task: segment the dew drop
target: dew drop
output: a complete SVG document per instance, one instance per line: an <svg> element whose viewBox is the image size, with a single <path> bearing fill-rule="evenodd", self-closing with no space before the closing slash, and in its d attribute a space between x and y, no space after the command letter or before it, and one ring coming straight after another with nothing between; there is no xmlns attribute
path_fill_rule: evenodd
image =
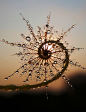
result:
<svg viewBox="0 0 86 112"><path fill-rule="evenodd" d="M24 74L24 71L21 73Z"/></svg>
<svg viewBox="0 0 86 112"><path fill-rule="evenodd" d="M5 80L8 80L8 77L6 77Z"/></svg>
<svg viewBox="0 0 86 112"><path fill-rule="evenodd" d="M25 44L22 44L23 49L25 46Z"/></svg>
<svg viewBox="0 0 86 112"><path fill-rule="evenodd" d="M35 43L37 40L35 37L34 39Z"/></svg>
<svg viewBox="0 0 86 112"><path fill-rule="evenodd" d="M72 25L72 28L76 27L74 26L76 25Z"/></svg>
<svg viewBox="0 0 86 112"><path fill-rule="evenodd" d="M33 44L33 43L30 43L31 47L35 46Z"/></svg>
<svg viewBox="0 0 86 112"><path fill-rule="evenodd" d="M24 35L25 34L21 34L22 38Z"/></svg>
<svg viewBox="0 0 86 112"><path fill-rule="evenodd" d="M20 59L23 61L23 58Z"/></svg>
<svg viewBox="0 0 86 112"><path fill-rule="evenodd" d="M9 79L11 76L8 76Z"/></svg>
<svg viewBox="0 0 86 112"><path fill-rule="evenodd" d="M81 67L81 65L78 65L78 67Z"/></svg>
<svg viewBox="0 0 86 112"><path fill-rule="evenodd" d="M23 19L24 20L25 20L24 16Z"/></svg>
<svg viewBox="0 0 86 112"><path fill-rule="evenodd" d="M28 82L29 81L27 77L26 82Z"/></svg>
<svg viewBox="0 0 86 112"><path fill-rule="evenodd" d="M26 22L29 23L28 19Z"/></svg>
<svg viewBox="0 0 86 112"><path fill-rule="evenodd" d="M51 45L51 43L48 43L48 45Z"/></svg>
<svg viewBox="0 0 86 112"><path fill-rule="evenodd" d="M21 44L16 45L19 47L21 47Z"/></svg>
<svg viewBox="0 0 86 112"><path fill-rule="evenodd" d="M29 64L31 64L31 61L28 61Z"/></svg>
<svg viewBox="0 0 86 112"><path fill-rule="evenodd" d="M30 30L31 29L29 25L28 29Z"/></svg>
<svg viewBox="0 0 86 112"><path fill-rule="evenodd" d="M39 85L38 88L40 88Z"/></svg>
<svg viewBox="0 0 86 112"><path fill-rule="evenodd" d="M26 69L24 72L25 73L27 73Z"/></svg>
<svg viewBox="0 0 86 112"><path fill-rule="evenodd" d="M61 71L60 74L61 76Z"/></svg>
<svg viewBox="0 0 86 112"><path fill-rule="evenodd" d="M23 74L20 74L20 78L22 75Z"/></svg>
<svg viewBox="0 0 86 112"><path fill-rule="evenodd" d="M42 68L43 64L43 63L41 63L40 65Z"/></svg>
<svg viewBox="0 0 86 112"><path fill-rule="evenodd" d="M72 64L72 61L70 61L70 64Z"/></svg>
<svg viewBox="0 0 86 112"><path fill-rule="evenodd" d="M42 39L43 38L39 37L39 41L42 41Z"/></svg>
<svg viewBox="0 0 86 112"><path fill-rule="evenodd" d="M14 46L14 43L10 43L11 46Z"/></svg>
<svg viewBox="0 0 86 112"><path fill-rule="evenodd" d="M55 32L58 33L58 31Z"/></svg>
<svg viewBox="0 0 86 112"><path fill-rule="evenodd" d="M30 41L31 39L28 35L26 38L27 41Z"/></svg>
<svg viewBox="0 0 86 112"><path fill-rule="evenodd" d="M69 80L67 83L70 84Z"/></svg>
<svg viewBox="0 0 86 112"><path fill-rule="evenodd" d="M68 81L68 79L65 79L65 81Z"/></svg>
<svg viewBox="0 0 86 112"><path fill-rule="evenodd" d="M39 44L39 42L36 42L36 46L40 45Z"/></svg>
<svg viewBox="0 0 86 112"><path fill-rule="evenodd" d="M47 18L50 19L50 15L48 15Z"/></svg>
<svg viewBox="0 0 86 112"><path fill-rule="evenodd" d="M33 30L33 27L29 28L32 30Z"/></svg>
<svg viewBox="0 0 86 112"><path fill-rule="evenodd" d="M23 81L24 85L26 81Z"/></svg>
<svg viewBox="0 0 86 112"><path fill-rule="evenodd" d="M50 34L50 30L47 30L47 34Z"/></svg>
<svg viewBox="0 0 86 112"><path fill-rule="evenodd" d="M44 79L44 82L46 82L46 79Z"/></svg>
<svg viewBox="0 0 86 112"><path fill-rule="evenodd" d="M13 76L14 76L14 74L10 75Z"/></svg>
<svg viewBox="0 0 86 112"><path fill-rule="evenodd" d="M54 64L57 64L57 61L54 61Z"/></svg>
<svg viewBox="0 0 86 112"><path fill-rule="evenodd" d="M47 84L46 86L46 90L48 88Z"/></svg>
<svg viewBox="0 0 86 112"><path fill-rule="evenodd" d="M74 87L72 85L69 86Z"/></svg>
<svg viewBox="0 0 86 112"><path fill-rule="evenodd" d="M37 72L38 76L40 73L38 70Z"/></svg>
<svg viewBox="0 0 86 112"><path fill-rule="evenodd" d="M60 37L61 38L63 38L62 34Z"/></svg>
<svg viewBox="0 0 86 112"><path fill-rule="evenodd" d="M37 76L37 79L39 79L39 76Z"/></svg>
<svg viewBox="0 0 86 112"><path fill-rule="evenodd" d="M60 71L58 70L57 70L58 72Z"/></svg>
<svg viewBox="0 0 86 112"><path fill-rule="evenodd" d="M54 74L51 74L52 77L54 77Z"/></svg>
<svg viewBox="0 0 86 112"><path fill-rule="evenodd" d="M33 32L31 29L30 33L32 34Z"/></svg>
<svg viewBox="0 0 86 112"><path fill-rule="evenodd" d="M86 68L83 68L84 71Z"/></svg>
<svg viewBox="0 0 86 112"><path fill-rule="evenodd" d="M36 32L39 34L40 34L40 31Z"/></svg>
<svg viewBox="0 0 86 112"><path fill-rule="evenodd" d="M31 71L33 70L29 70L29 73L33 72Z"/></svg>
<svg viewBox="0 0 86 112"><path fill-rule="evenodd" d="M65 79L66 79L65 75L63 75L62 78Z"/></svg>
<svg viewBox="0 0 86 112"><path fill-rule="evenodd" d="M50 70L50 73L52 73L52 70Z"/></svg>
<svg viewBox="0 0 86 112"><path fill-rule="evenodd" d="M33 76L31 75L33 74L29 73L29 77Z"/></svg>
<svg viewBox="0 0 86 112"><path fill-rule="evenodd" d="M26 64L23 65L27 66L27 62Z"/></svg>
<svg viewBox="0 0 86 112"><path fill-rule="evenodd" d="M41 74L41 77L43 77L43 74Z"/></svg>
<svg viewBox="0 0 86 112"><path fill-rule="evenodd" d="M8 41L4 42L7 44L8 44Z"/></svg>
<svg viewBox="0 0 86 112"><path fill-rule="evenodd" d="M5 42L4 38L3 40L2 38L2 42Z"/></svg>
<svg viewBox="0 0 86 112"><path fill-rule="evenodd" d="M47 23L46 25L47 29L49 26Z"/></svg>
<svg viewBox="0 0 86 112"><path fill-rule="evenodd" d="M17 74L20 72L17 70L16 73Z"/></svg>

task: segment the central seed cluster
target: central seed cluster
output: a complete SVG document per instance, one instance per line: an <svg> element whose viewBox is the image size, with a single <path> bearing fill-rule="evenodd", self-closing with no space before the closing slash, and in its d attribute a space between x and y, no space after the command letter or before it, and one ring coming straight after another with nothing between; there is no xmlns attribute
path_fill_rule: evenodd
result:
<svg viewBox="0 0 86 112"><path fill-rule="evenodd" d="M51 56L51 52L47 47L47 49L42 46L46 44L42 44L39 48L38 51L39 57L42 59L46 60L50 58Z"/></svg>
<svg viewBox="0 0 86 112"><path fill-rule="evenodd" d="M48 56L48 50L44 50L43 53L44 56Z"/></svg>
<svg viewBox="0 0 86 112"><path fill-rule="evenodd" d="M45 57L49 56L51 52L50 51L46 49L47 50L43 50L42 49L41 54Z"/></svg>

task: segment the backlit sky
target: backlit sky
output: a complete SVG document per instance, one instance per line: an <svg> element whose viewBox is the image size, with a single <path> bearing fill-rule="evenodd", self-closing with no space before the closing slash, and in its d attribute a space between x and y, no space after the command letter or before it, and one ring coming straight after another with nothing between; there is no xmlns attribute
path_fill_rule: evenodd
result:
<svg viewBox="0 0 86 112"><path fill-rule="evenodd" d="M23 32L26 36L29 35L29 32L26 25L25 21L22 20L22 18L19 13L22 13L25 18L29 20L30 23L33 27L34 32L38 31L37 30L37 26L40 26L42 29L42 26L46 24L47 19L47 15L51 12L51 18L50 25L53 26L54 26L54 30L58 30L59 33L61 33L62 29L65 31L74 24L78 23L77 24L74 29L67 33L67 37L65 37L65 39L69 44L69 48L72 46L77 47L84 48L84 50L76 51L76 52L72 54L70 58L74 60L76 63L76 61L80 63L83 67L86 67L86 0L0 0L0 40L4 39L9 41L10 42L25 42L25 40L19 35ZM5 85L9 84L22 85L23 78L20 78L19 75L15 75L15 76L11 78L7 81L4 80L5 77L11 75L16 69L20 67L21 63L17 63L20 62L20 58L16 56L12 56L10 55L14 54L19 51L19 48L10 46L11 45L7 45L4 43L0 42L0 85ZM69 75L75 72L80 71L82 72L84 70L77 68L79 67L72 67L70 66L69 68L70 72L68 72ZM57 86L56 83L52 83L50 86L50 88L60 88L62 85L61 81L58 81L58 82Z"/></svg>

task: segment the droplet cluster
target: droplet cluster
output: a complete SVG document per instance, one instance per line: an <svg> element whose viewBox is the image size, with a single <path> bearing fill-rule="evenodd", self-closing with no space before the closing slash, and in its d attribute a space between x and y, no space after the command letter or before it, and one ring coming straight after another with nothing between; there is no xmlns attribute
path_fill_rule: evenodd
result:
<svg viewBox="0 0 86 112"><path fill-rule="evenodd" d="M61 34L58 33L58 31L53 31L53 26L50 26L50 18L51 12L47 17L47 22L45 26L43 26L43 31L42 28L38 26L38 30L36 36L33 31L33 27L31 25L28 20L25 19L21 13L20 14L25 22L26 22L26 24L30 33L30 34L26 36L23 34L21 34L21 37L26 40L26 43L11 43L2 39L1 41L12 46L22 47L22 51L18 51L20 52L13 54L18 56L22 62L22 66L20 67L9 76L4 79L7 80L10 78L10 77L15 75L16 74L20 74L20 76L21 78L24 74L26 78L23 82L25 84L30 82L28 81L34 80L35 85L36 84L41 83L41 86L46 84L46 94L48 100L47 90L48 86L47 85L49 82L47 81L55 80L61 77L67 82L69 86L73 88L73 87L69 82L69 81L64 74L63 74L65 70L67 70L68 63L69 64L79 67L80 67L84 70L86 69L76 62L74 63L71 59L70 61L69 56L73 51L82 49L84 48L76 48L74 47L70 49L67 49L68 44L65 40L64 43L64 45L62 42L64 38L64 36L67 36L67 32L68 32L73 28L74 28L76 24L72 25L68 30L64 32L63 29ZM38 87L40 87L39 85Z"/></svg>

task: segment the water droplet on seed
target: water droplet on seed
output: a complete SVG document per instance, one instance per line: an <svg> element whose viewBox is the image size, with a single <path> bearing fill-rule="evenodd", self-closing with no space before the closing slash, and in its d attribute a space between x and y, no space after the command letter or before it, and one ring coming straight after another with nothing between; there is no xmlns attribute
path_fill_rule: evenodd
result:
<svg viewBox="0 0 86 112"><path fill-rule="evenodd" d="M8 76L9 79L11 76Z"/></svg>
<svg viewBox="0 0 86 112"><path fill-rule="evenodd" d="M46 25L47 29L49 26L47 23Z"/></svg>
<svg viewBox="0 0 86 112"><path fill-rule="evenodd" d="M21 44L16 45L19 47L21 47Z"/></svg>
<svg viewBox="0 0 86 112"><path fill-rule="evenodd" d="M33 27L31 27L31 30L33 30Z"/></svg>
<svg viewBox="0 0 86 112"><path fill-rule="evenodd" d="M28 82L29 81L27 77L26 82Z"/></svg>
<svg viewBox="0 0 86 112"><path fill-rule="evenodd" d="M57 61L54 61L54 64L57 64Z"/></svg>
<svg viewBox="0 0 86 112"><path fill-rule="evenodd" d="M4 42L7 44L8 44L8 41Z"/></svg>
<svg viewBox="0 0 86 112"><path fill-rule="evenodd" d="M50 19L50 15L48 15L47 18Z"/></svg>
<svg viewBox="0 0 86 112"><path fill-rule="evenodd" d="M2 42L5 42L4 38L3 40L2 38Z"/></svg>
<svg viewBox="0 0 86 112"><path fill-rule="evenodd" d="M76 27L74 26L76 25L72 25L72 28Z"/></svg>
<svg viewBox="0 0 86 112"><path fill-rule="evenodd" d="M23 74L20 74L20 78L22 75Z"/></svg>
<svg viewBox="0 0 86 112"><path fill-rule="evenodd" d="M24 35L25 34L21 34L22 38Z"/></svg>
<svg viewBox="0 0 86 112"><path fill-rule="evenodd" d="M23 81L24 85L26 81Z"/></svg>
<svg viewBox="0 0 86 112"><path fill-rule="evenodd" d="M39 37L39 41L42 41L42 39L43 38Z"/></svg>
<svg viewBox="0 0 86 112"><path fill-rule="evenodd" d="M28 19L26 22L29 23Z"/></svg>
<svg viewBox="0 0 86 112"><path fill-rule="evenodd" d="M31 39L28 35L26 38L27 41L30 41Z"/></svg>
<svg viewBox="0 0 86 112"><path fill-rule="evenodd" d="M28 29L30 30L31 29L29 25Z"/></svg>
<svg viewBox="0 0 86 112"><path fill-rule="evenodd" d="M46 82L46 79L44 79L44 82Z"/></svg>
<svg viewBox="0 0 86 112"><path fill-rule="evenodd" d="M86 68L83 68L84 71Z"/></svg>
<svg viewBox="0 0 86 112"><path fill-rule="evenodd" d="M39 34L40 34L40 31L36 32Z"/></svg>
<svg viewBox="0 0 86 112"><path fill-rule="evenodd" d="M31 29L30 33L32 34L33 32Z"/></svg>
<svg viewBox="0 0 86 112"><path fill-rule="evenodd" d="M65 75L61 76L64 78L62 79L66 79Z"/></svg>
<svg viewBox="0 0 86 112"><path fill-rule="evenodd" d="M11 46L14 46L14 43L10 43Z"/></svg>
<svg viewBox="0 0 86 112"><path fill-rule="evenodd" d="M5 80L8 80L8 77L6 77Z"/></svg>
<svg viewBox="0 0 86 112"><path fill-rule="evenodd" d="M32 43L30 43L31 47L33 47L35 45Z"/></svg>
<svg viewBox="0 0 86 112"><path fill-rule="evenodd" d="M24 16L23 19L24 20L25 20Z"/></svg>
<svg viewBox="0 0 86 112"><path fill-rule="evenodd" d="M25 46L25 44L22 44L23 49Z"/></svg>
<svg viewBox="0 0 86 112"><path fill-rule="evenodd" d="M33 74L29 73L29 77L33 76L31 75Z"/></svg>
<svg viewBox="0 0 86 112"><path fill-rule="evenodd" d="M29 73L33 72L31 71L33 70L29 70Z"/></svg>
<svg viewBox="0 0 86 112"><path fill-rule="evenodd" d="M39 44L39 42L36 42L36 46L40 45Z"/></svg>
<svg viewBox="0 0 86 112"><path fill-rule="evenodd" d="M50 30L47 30L47 34L50 34Z"/></svg>
<svg viewBox="0 0 86 112"><path fill-rule="evenodd" d="M46 90L48 88L47 84L46 86Z"/></svg>
<svg viewBox="0 0 86 112"><path fill-rule="evenodd" d="M20 72L17 70L16 73L17 74Z"/></svg>

